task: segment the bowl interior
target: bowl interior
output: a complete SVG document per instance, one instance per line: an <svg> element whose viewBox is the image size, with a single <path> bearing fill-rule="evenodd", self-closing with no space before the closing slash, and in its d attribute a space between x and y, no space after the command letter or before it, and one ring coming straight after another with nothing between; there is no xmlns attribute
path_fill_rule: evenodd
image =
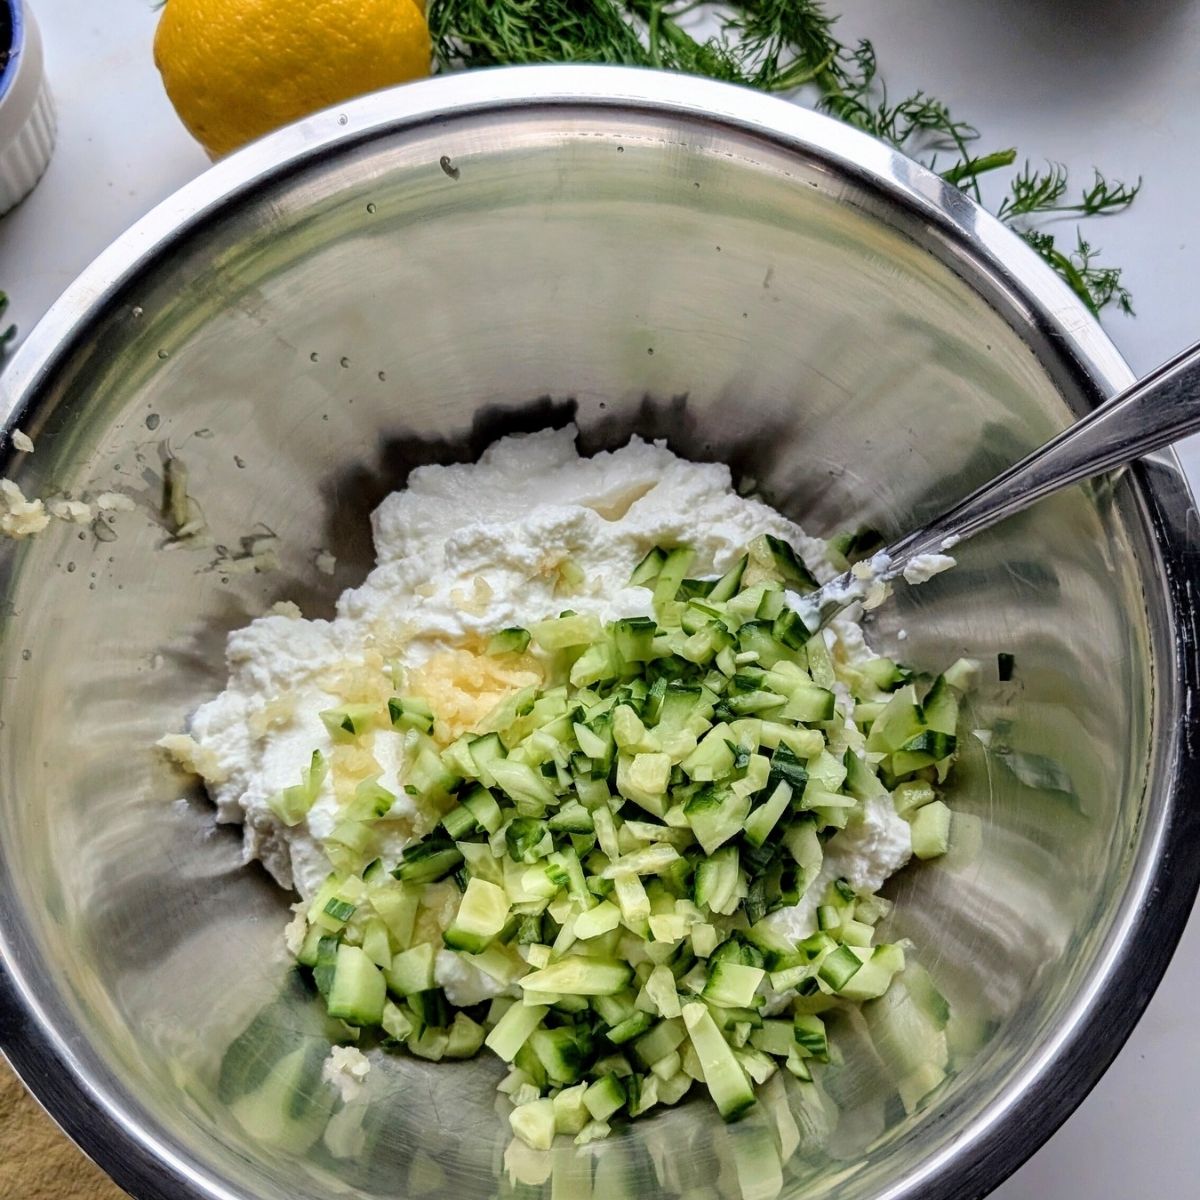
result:
<svg viewBox="0 0 1200 1200"><path fill-rule="evenodd" d="M615 446L636 431L693 458L719 460L818 535L864 524L899 533L1029 450L1093 400L1066 351L1042 340L1001 281L954 239L824 153L696 112L534 103L382 128L329 145L197 220L117 291L36 383L36 406L21 419L38 452L9 468L29 494L129 492L138 508L4 547L0 791L0 870L11 955L76 1062L177 1162L197 1193L232 1197L576 1195L938 1196L937 1163L1030 1078L1104 968L1157 828L1154 666L1168 652L1150 617L1162 606L1151 527L1131 481L1073 490L962 548L959 569L897 599L869 623L874 644L929 670L968 653L984 664L969 722L993 741L966 738L952 854L893 880L891 933L908 938L950 1003L951 1078L914 1114L899 1099L912 1063L863 1016L837 1023L842 1061L809 1086L777 1076L751 1118L726 1128L703 1100L688 1103L597 1147L542 1156L510 1149L492 1062L437 1066L397 1056L375 1061L365 1104L342 1107L312 1073L326 1047L315 1004L289 968L280 937L289 899L240 859L239 839L152 746L224 683L223 638L280 599L320 616L370 567L369 511L419 463L469 459L500 433L577 421L585 449ZM167 451L182 458L215 544L203 549L172 548L160 512ZM243 575L228 565L247 537L276 536L280 569ZM312 568L322 548L338 556L332 579ZM999 651L1015 654L1014 680L998 681ZM955 1194L977 1194L993 1168Z"/></svg>

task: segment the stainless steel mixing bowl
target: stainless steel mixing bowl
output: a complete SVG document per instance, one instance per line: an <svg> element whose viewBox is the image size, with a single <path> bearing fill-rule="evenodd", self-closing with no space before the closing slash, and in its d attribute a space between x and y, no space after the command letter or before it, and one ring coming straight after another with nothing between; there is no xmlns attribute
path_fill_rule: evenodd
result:
<svg viewBox="0 0 1200 1200"><path fill-rule="evenodd" d="M967 738L953 853L894 881L893 934L910 937L952 1006L953 1077L911 1116L896 1098L894 1066L866 1020L841 1023L842 1055L813 1088L776 1078L754 1117L726 1130L705 1102L687 1103L589 1151L508 1156L493 1063L429 1064L398 1056L374 1063L369 1105L336 1109L331 1089L300 1069L273 1116L244 1102L288 1049L310 1067L325 1051L314 1003L291 979L280 936L287 902L152 745L222 684L224 635L283 598L318 616L369 567L368 512L416 463L471 458L497 433L576 419L586 447L613 446L636 430L695 458L721 460L818 533L870 522L892 535L939 510L1131 377L1086 311L1016 238L936 177L846 127L777 101L710 83L623 70L570 67L478 74L383 93L303 122L223 162L152 213L99 259L32 334L3 380L3 412L36 438L37 452L4 463L29 494L130 492L139 509L4 545L0 754L0 1045L70 1134L136 1196L274 1200L345 1196L651 1196L965 1199L984 1194L1050 1135L1114 1057L1163 972L1197 889L1194 578L1196 511L1174 458L1159 455L1113 482L1054 498L963 549L959 569L897 599L874 621L874 638L925 668L969 652L985 664L970 720L993 744ZM171 549L159 511L165 448L181 456L218 549ZM276 535L280 569L238 574L240 538ZM998 682L996 652L1016 654L1014 682ZM334 578L312 569L319 548L337 553Z"/></svg>

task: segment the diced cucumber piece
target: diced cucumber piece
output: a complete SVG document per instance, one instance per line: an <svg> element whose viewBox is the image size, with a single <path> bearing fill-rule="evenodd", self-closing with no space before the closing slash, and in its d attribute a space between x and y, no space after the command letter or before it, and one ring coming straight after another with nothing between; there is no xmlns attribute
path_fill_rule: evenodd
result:
<svg viewBox="0 0 1200 1200"><path fill-rule="evenodd" d="M951 810L941 801L934 801L918 809L910 818L913 854L920 859L927 860L946 854L950 845Z"/></svg>
<svg viewBox="0 0 1200 1200"><path fill-rule="evenodd" d="M577 916L574 925L575 936L583 941L605 934L618 927L621 920L621 911L618 906L609 901L601 901L593 907Z"/></svg>
<svg viewBox="0 0 1200 1200"><path fill-rule="evenodd" d="M431 836L403 849L401 863L393 870L393 874L398 880L416 885L438 881L457 869L463 861L462 854L452 842L440 840Z"/></svg>
<svg viewBox="0 0 1200 1200"><path fill-rule="evenodd" d="M651 586L658 575L667 557L667 552L655 546L645 556L634 569L629 580L629 585L647 587Z"/></svg>
<svg viewBox="0 0 1200 1200"><path fill-rule="evenodd" d="M509 1122L514 1134L532 1149L546 1151L552 1147L556 1130L555 1113L552 1101L547 1098L541 1098L521 1105L513 1109L509 1116Z"/></svg>
<svg viewBox="0 0 1200 1200"><path fill-rule="evenodd" d="M432 709L426 701L418 697L406 696L393 696L388 701L388 710L392 727L400 729L414 729L426 734L432 734L434 726L434 715Z"/></svg>
<svg viewBox="0 0 1200 1200"><path fill-rule="evenodd" d="M736 847L729 846L719 850L698 864L695 872L694 899L697 905L706 907L714 913L729 914L737 908L740 873L738 852Z"/></svg>
<svg viewBox="0 0 1200 1200"><path fill-rule="evenodd" d="M386 986L395 995L405 997L434 987L434 966L436 950L432 944L422 943L393 956L391 967L386 972Z"/></svg>
<svg viewBox="0 0 1200 1200"><path fill-rule="evenodd" d="M580 1083L570 1087L565 1088L551 1099L554 1108L556 1133L574 1136L581 1132L591 1119L591 1115L585 1103L585 1095L589 1087L588 1083Z"/></svg>
<svg viewBox="0 0 1200 1200"><path fill-rule="evenodd" d="M614 893L622 915L622 922L631 929L640 929L650 916L651 910L650 902L644 886L638 876L629 874L619 874L614 879Z"/></svg>
<svg viewBox="0 0 1200 1200"><path fill-rule="evenodd" d="M363 922L362 937L362 948L376 965L385 970L390 967L392 959L389 934L386 924L378 917L369 917Z"/></svg>
<svg viewBox="0 0 1200 1200"><path fill-rule="evenodd" d="M506 654L517 654L524 653L528 647L531 639L530 631L520 627L511 627L493 634L487 644L486 653L491 656L498 656Z"/></svg>
<svg viewBox="0 0 1200 1200"><path fill-rule="evenodd" d="M517 807L518 812L526 816L540 816L546 808L556 802L556 794L543 777L531 767L510 758L491 762L489 768L496 785L507 794Z"/></svg>
<svg viewBox="0 0 1200 1200"><path fill-rule="evenodd" d="M447 948L478 954L486 948L504 927L510 913L510 902L504 890L494 884L478 878L470 878L454 920L442 936Z"/></svg>
<svg viewBox="0 0 1200 1200"><path fill-rule="evenodd" d="M331 987L336 966L339 938L334 936L322 936L318 941L314 966L314 981L321 995L327 999Z"/></svg>
<svg viewBox="0 0 1200 1200"><path fill-rule="evenodd" d="M713 963L710 959L709 977L702 994L705 1000L724 1008L748 1008L753 1005L756 991L767 973L761 968L744 965L726 960Z"/></svg>
<svg viewBox="0 0 1200 1200"><path fill-rule="evenodd" d="M466 747L471 764L470 776L477 777L487 787L495 787L495 779L491 772L491 767L494 762L506 758L506 750L498 733L492 732L469 740Z"/></svg>
<svg viewBox="0 0 1200 1200"><path fill-rule="evenodd" d="M885 794L886 790L876 774L866 762L852 749L847 749L844 758L844 764L847 770L845 788L855 799L864 800Z"/></svg>
<svg viewBox="0 0 1200 1200"><path fill-rule="evenodd" d="M704 1081L722 1117L729 1121L735 1119L753 1106L755 1099L753 1089L745 1072L703 1003L691 1003L683 1006L683 1018L691 1043L695 1050L703 1071Z"/></svg>
<svg viewBox="0 0 1200 1200"><path fill-rule="evenodd" d="M680 859L679 852L671 845L664 843L658 843L621 856L612 862L600 872L601 878L614 879L621 874L642 875L659 875Z"/></svg>
<svg viewBox="0 0 1200 1200"><path fill-rule="evenodd" d="M471 814L479 826L489 834L496 834L503 822L503 814L494 796L483 786L474 786L460 796L460 805Z"/></svg>
<svg viewBox="0 0 1200 1200"><path fill-rule="evenodd" d="M683 770L693 780L708 782L722 778L731 773L734 767L734 752L731 746L733 735L728 724L721 722L711 728L698 744L696 750L686 757L681 764Z"/></svg>
<svg viewBox="0 0 1200 1200"><path fill-rule="evenodd" d="M730 600L738 591L745 573L749 558L748 554L742 556L732 567L713 584L707 595L709 602L722 602Z"/></svg>
<svg viewBox="0 0 1200 1200"><path fill-rule="evenodd" d="M879 690L890 692L912 680L912 671L889 658L877 657L857 664L858 670Z"/></svg>
<svg viewBox="0 0 1200 1200"><path fill-rule="evenodd" d="M954 754L956 749L956 737L929 729L925 729L892 754L891 759L891 767L894 775L901 776L941 761Z"/></svg>
<svg viewBox="0 0 1200 1200"><path fill-rule="evenodd" d="M390 1000L386 1000L384 1005L381 1020L381 1025L388 1036L397 1041L406 1042L415 1031L415 1026L409 1014Z"/></svg>
<svg viewBox="0 0 1200 1200"><path fill-rule="evenodd" d="M873 723L866 742L868 751L883 753L889 753L900 749L924 731L926 727L921 709L917 702L915 689L911 684L903 687L896 692Z"/></svg>
<svg viewBox="0 0 1200 1200"><path fill-rule="evenodd" d="M529 1006L519 1003L511 1006L485 1038L485 1045L504 1061L511 1063L550 1009L546 1006L534 1005Z"/></svg>
<svg viewBox="0 0 1200 1200"><path fill-rule="evenodd" d="M442 818L441 827L449 838L457 842L468 837L478 829L479 825L473 814L465 806L459 805L452 809Z"/></svg>
<svg viewBox="0 0 1200 1200"><path fill-rule="evenodd" d="M325 1002L330 1016L357 1026L379 1025L382 1019L386 990L384 975L361 947L343 944L338 947L332 982Z"/></svg>
<svg viewBox="0 0 1200 1200"><path fill-rule="evenodd" d="M681 1047L687 1038L687 1027L680 1017L659 1021L634 1043L633 1051L638 1060L648 1068Z"/></svg>
<svg viewBox="0 0 1200 1200"><path fill-rule="evenodd" d="M840 950L846 950L860 957L863 966L836 990L843 999L858 1002L878 998L886 992L894 976L905 967L905 957L902 948L897 945L882 945L872 949L842 946Z"/></svg>
<svg viewBox="0 0 1200 1200"><path fill-rule="evenodd" d="M669 756L664 753L640 753L635 755L621 755L618 761L617 788L621 795L656 815L662 816L666 807L664 799L669 782L672 764Z"/></svg>
<svg viewBox="0 0 1200 1200"><path fill-rule="evenodd" d="M340 707L324 710L319 714L326 727L335 740L351 740L377 725L382 715L377 706L368 704L351 704Z"/></svg>
<svg viewBox="0 0 1200 1200"><path fill-rule="evenodd" d="M572 647L585 646L600 640L602 631L598 618L590 614L573 614L537 622L530 629L532 640L544 650L552 652Z"/></svg>
<svg viewBox="0 0 1200 1200"><path fill-rule="evenodd" d="M553 838L547 825L542 821L532 817L516 817L504 829L504 839L509 857L515 862L532 865L553 852Z"/></svg>
<svg viewBox="0 0 1200 1200"><path fill-rule="evenodd" d="M547 1080L551 1085L564 1086L576 1083L582 1075L591 1054L591 1038L582 1027L570 1026L561 1026L553 1029L539 1028L530 1036L529 1045L543 1067Z"/></svg>
<svg viewBox="0 0 1200 1200"><path fill-rule="evenodd" d="M595 1121L606 1121L626 1103L626 1091L621 1081L615 1074L608 1074L588 1086L584 1094L584 1105Z"/></svg>
<svg viewBox="0 0 1200 1200"><path fill-rule="evenodd" d="M790 544L769 534L763 534L753 540L748 547L749 558L757 569L756 578L766 578L778 580L788 587L800 592L807 592L815 589L818 584L798 553Z"/></svg>
<svg viewBox="0 0 1200 1200"><path fill-rule="evenodd" d="M786 780L780 780L766 802L751 812L745 823L744 836L752 845L762 847L791 802L794 790Z"/></svg>
<svg viewBox="0 0 1200 1200"><path fill-rule="evenodd" d="M315 967L317 960L318 949L320 941L328 935L327 931L316 925L311 925L307 927L304 939L300 949L296 955L297 962L302 965L310 967Z"/></svg>
<svg viewBox="0 0 1200 1200"><path fill-rule="evenodd" d="M705 852L711 858L721 846L742 831L750 811L751 801L749 796L739 796L728 790L711 788L698 793L689 800L684 809L689 824Z"/></svg>
<svg viewBox="0 0 1200 1200"><path fill-rule="evenodd" d="M805 644L805 653L808 670L814 684L820 687L832 690L836 682L836 674L831 656L823 633L818 633Z"/></svg>
<svg viewBox="0 0 1200 1200"><path fill-rule="evenodd" d="M777 714L779 718L810 724L829 721L834 718L836 710L836 697L832 691L814 685L798 688L794 691L781 711Z"/></svg>
<svg viewBox="0 0 1200 1200"><path fill-rule="evenodd" d="M980 664L976 659L960 658L945 671L943 677L948 685L961 693L970 692L975 686L979 676Z"/></svg>
<svg viewBox="0 0 1200 1200"><path fill-rule="evenodd" d="M863 959L856 955L853 948L846 946L840 946L825 957L818 971L819 978L828 985L832 991L839 993L861 969L863 965Z"/></svg>
<svg viewBox="0 0 1200 1200"><path fill-rule="evenodd" d="M518 980L520 985L526 992L557 993L568 995L609 995L620 991L630 980L633 971L626 963L574 956L569 956L540 970L534 971Z"/></svg>
<svg viewBox="0 0 1200 1200"><path fill-rule="evenodd" d="M668 552L660 567L653 584L653 600L656 613L661 611L666 604L675 599L693 557L692 549L685 547L679 547Z"/></svg>
<svg viewBox="0 0 1200 1200"><path fill-rule="evenodd" d="M620 657L627 663L637 663L649 661L655 656L654 643L657 626L654 620L646 617L631 617L621 619L614 623L613 631L615 646Z"/></svg>
<svg viewBox="0 0 1200 1200"><path fill-rule="evenodd" d="M654 1005L659 1015L665 1018L676 1018L680 1016L680 1003L676 987L675 976L667 966L661 964L655 966L643 986L647 996Z"/></svg>
<svg viewBox="0 0 1200 1200"><path fill-rule="evenodd" d="M915 1004L929 1019L938 1030L945 1030L950 1021L951 1011L948 1001L935 985L928 971L918 962L909 962L906 966L904 981Z"/></svg>
<svg viewBox="0 0 1200 1200"><path fill-rule="evenodd" d="M407 1044L410 1052L416 1056L434 1062L440 1061L446 1057L450 1038L446 1031L425 1023L418 1033L409 1039Z"/></svg>
<svg viewBox="0 0 1200 1200"><path fill-rule="evenodd" d="M606 1035L609 1041L615 1045L622 1045L642 1035L654 1024L655 1017L647 1012L637 1011L610 1029Z"/></svg>
<svg viewBox="0 0 1200 1200"><path fill-rule="evenodd" d="M486 1031L483 1026L474 1021L462 1012L457 1012L451 1024L447 1036L447 1042L444 1053L446 1058L457 1059L464 1059L472 1057L477 1054L484 1042Z"/></svg>
<svg viewBox="0 0 1200 1200"><path fill-rule="evenodd" d="M301 783L284 789L270 798L267 804L285 825L293 827L301 822L315 803L327 774L327 764L321 752L314 750L309 765L302 774Z"/></svg>
<svg viewBox="0 0 1200 1200"><path fill-rule="evenodd" d="M594 831L594 818L591 811L576 801L569 801L548 817L547 824L550 830L557 832L590 833Z"/></svg>
<svg viewBox="0 0 1200 1200"><path fill-rule="evenodd" d="M796 1043L805 1054L823 1062L829 1060L829 1047L825 1026L820 1017L813 1014L797 1014L794 1019L794 1034Z"/></svg>
<svg viewBox="0 0 1200 1200"><path fill-rule="evenodd" d="M933 786L925 780L912 780L899 783L892 793L893 803L897 813L910 819L918 809L934 801L936 796Z"/></svg>
<svg viewBox="0 0 1200 1200"><path fill-rule="evenodd" d="M796 1039L792 1023L785 1020L764 1020L763 1025L750 1033L749 1041L752 1046L768 1054L786 1058L796 1046Z"/></svg>

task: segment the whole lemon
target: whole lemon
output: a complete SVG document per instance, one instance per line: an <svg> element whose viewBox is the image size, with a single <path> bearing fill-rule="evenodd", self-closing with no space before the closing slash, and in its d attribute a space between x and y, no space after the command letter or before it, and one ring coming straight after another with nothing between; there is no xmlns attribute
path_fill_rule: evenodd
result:
<svg viewBox="0 0 1200 1200"><path fill-rule="evenodd" d="M154 56L170 100L189 131L214 158L291 121L354 96L428 75L432 48L422 5L412 0L167 0L155 37Z"/></svg>

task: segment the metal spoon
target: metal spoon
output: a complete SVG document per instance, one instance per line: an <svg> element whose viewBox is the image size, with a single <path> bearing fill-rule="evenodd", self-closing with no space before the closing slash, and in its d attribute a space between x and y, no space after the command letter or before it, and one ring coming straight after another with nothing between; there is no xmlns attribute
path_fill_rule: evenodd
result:
<svg viewBox="0 0 1200 1200"><path fill-rule="evenodd" d="M900 577L919 555L947 553L952 547L1057 491L1130 462L1200 429L1200 342L1170 360L1088 414L922 528L905 535L856 570L847 571L804 597L799 612L806 626L814 632L853 603L865 599L875 586Z"/></svg>

